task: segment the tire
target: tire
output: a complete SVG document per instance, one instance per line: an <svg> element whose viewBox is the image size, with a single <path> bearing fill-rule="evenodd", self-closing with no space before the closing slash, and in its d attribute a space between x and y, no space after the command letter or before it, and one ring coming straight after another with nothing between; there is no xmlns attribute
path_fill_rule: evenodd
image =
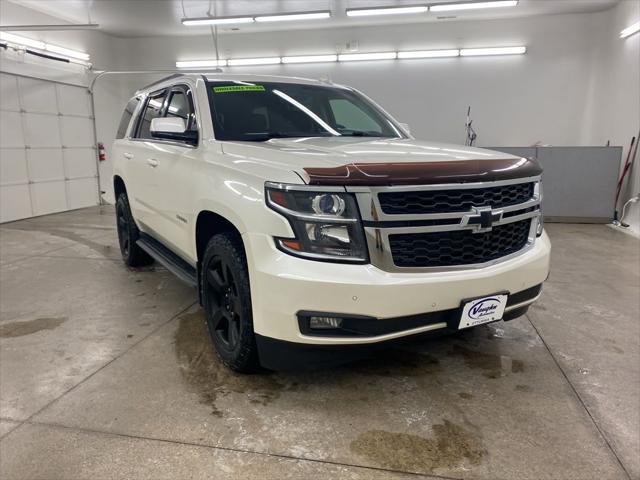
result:
<svg viewBox="0 0 640 480"><path fill-rule="evenodd" d="M246 257L240 238L232 233L221 233L213 236L206 247L200 270L200 285L207 326L211 340L222 363L234 371L245 373L257 372L260 368L253 327L250 286Z"/></svg>
<svg viewBox="0 0 640 480"><path fill-rule="evenodd" d="M126 193L122 193L117 197L116 208L117 231L120 249L123 260L126 265L132 267L138 267L148 265L153 263L153 258L140 248L136 243L140 235L138 229L132 216Z"/></svg>

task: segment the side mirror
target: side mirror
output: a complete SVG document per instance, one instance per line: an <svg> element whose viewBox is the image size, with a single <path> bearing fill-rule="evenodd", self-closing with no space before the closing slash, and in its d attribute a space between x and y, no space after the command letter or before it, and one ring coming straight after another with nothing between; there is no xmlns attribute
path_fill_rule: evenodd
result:
<svg viewBox="0 0 640 480"><path fill-rule="evenodd" d="M405 132L409 135L411 135L411 131L410 127L408 123L400 123L400 125Z"/></svg>
<svg viewBox="0 0 640 480"><path fill-rule="evenodd" d="M186 142L192 144L197 144L198 138L198 131L187 131L184 119L177 117L161 117L152 119L150 127L151 135L156 138L180 141Z"/></svg>

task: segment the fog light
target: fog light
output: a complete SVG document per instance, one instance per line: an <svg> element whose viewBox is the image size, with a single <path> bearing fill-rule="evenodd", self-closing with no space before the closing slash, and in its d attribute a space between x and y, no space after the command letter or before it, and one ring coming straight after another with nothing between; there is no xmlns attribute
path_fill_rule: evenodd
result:
<svg viewBox="0 0 640 480"><path fill-rule="evenodd" d="M342 318L331 317L311 316L309 319L309 327L312 329L331 329L340 328L342 324L343 320Z"/></svg>

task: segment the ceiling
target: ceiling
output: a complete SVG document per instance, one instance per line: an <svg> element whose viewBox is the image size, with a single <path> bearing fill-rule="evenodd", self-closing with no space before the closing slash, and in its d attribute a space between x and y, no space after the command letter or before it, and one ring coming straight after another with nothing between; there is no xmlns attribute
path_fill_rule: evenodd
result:
<svg viewBox="0 0 640 480"><path fill-rule="evenodd" d="M100 31L121 37L172 36L209 33L209 27L187 27L180 24L183 17L204 17L209 14L217 16L253 15L322 10L331 10L333 18L326 20L300 21L269 23L257 23L233 26L218 27L218 33L295 30L313 28L330 28L350 26L372 25L490 19L600 11L610 8L620 0L521 0L516 7L469 11L416 14L410 15L389 15L370 17L347 17L344 9L383 6L414 5L422 0L0 0L3 3L10 2L53 17L65 23L85 23L89 20L100 24ZM429 4L446 3L452 0L424 0ZM3 25L12 23L3 17Z"/></svg>

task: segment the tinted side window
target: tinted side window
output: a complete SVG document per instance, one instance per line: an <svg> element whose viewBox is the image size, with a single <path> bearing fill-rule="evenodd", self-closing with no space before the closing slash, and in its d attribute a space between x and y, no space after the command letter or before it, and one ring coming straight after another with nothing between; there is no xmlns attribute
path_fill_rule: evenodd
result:
<svg viewBox="0 0 640 480"><path fill-rule="evenodd" d="M166 90L155 94L151 94L148 98L142 118L139 126L137 138L147 139L151 139L153 138L150 131L150 127L152 119L159 117L162 109L166 94Z"/></svg>
<svg viewBox="0 0 640 480"><path fill-rule="evenodd" d="M194 108L190 89L187 91L181 90L174 90L171 92L167 110L164 116L171 117L178 117L184 119L187 130L197 130Z"/></svg>
<svg viewBox="0 0 640 480"><path fill-rule="evenodd" d="M122 115L121 119L116 135L116 139L122 139L125 135L130 122L134 112L140 100L139 98L133 98L128 102Z"/></svg>

